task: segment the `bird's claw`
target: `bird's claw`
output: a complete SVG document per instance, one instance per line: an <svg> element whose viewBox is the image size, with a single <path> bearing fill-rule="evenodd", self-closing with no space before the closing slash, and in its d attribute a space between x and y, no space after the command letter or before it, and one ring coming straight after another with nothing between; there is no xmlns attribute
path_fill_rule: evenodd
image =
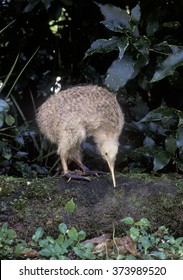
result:
<svg viewBox="0 0 183 280"><path fill-rule="evenodd" d="M91 175L98 176L101 174L102 175L103 173L103 175L108 173L107 172L96 170L90 170L89 168L85 167L83 169L83 175L88 176L93 176Z"/></svg>
<svg viewBox="0 0 183 280"><path fill-rule="evenodd" d="M85 174L84 175L81 171L80 174L78 172L72 171L70 171L65 174L64 175L67 179L68 177L68 181L66 182L70 182L71 179L81 180L90 181L92 180L88 177L84 176Z"/></svg>

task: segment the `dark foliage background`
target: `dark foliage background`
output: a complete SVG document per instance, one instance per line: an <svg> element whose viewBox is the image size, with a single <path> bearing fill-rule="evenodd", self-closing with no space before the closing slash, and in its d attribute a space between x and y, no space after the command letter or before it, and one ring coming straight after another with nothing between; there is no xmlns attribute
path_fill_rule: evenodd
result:
<svg viewBox="0 0 183 280"><path fill-rule="evenodd" d="M131 172L154 171L183 172L183 85L182 81L183 67L183 20L182 16L183 0L165 0L127 1L105 1L95 2L88 0L75 1L71 0L0 0L0 78L1 82L0 99L0 174L8 174L28 176L44 175L55 172L58 163L51 147L42 137L37 130L34 120L36 109L52 92L51 87L61 87L55 83L57 76L61 77L62 89L71 84L88 83L102 84L117 92L126 116L126 123L117 160L117 166L119 170L125 169ZM90 162L90 156L93 152L88 145L86 160Z"/></svg>

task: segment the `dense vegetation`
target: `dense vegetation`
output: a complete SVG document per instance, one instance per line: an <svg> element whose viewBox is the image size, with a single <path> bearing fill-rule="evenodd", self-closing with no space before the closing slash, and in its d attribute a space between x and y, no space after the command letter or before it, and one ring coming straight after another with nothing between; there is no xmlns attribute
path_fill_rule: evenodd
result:
<svg viewBox="0 0 183 280"><path fill-rule="evenodd" d="M0 136L0 174L11 174L21 176L31 176L44 175L55 170L58 164L50 146L45 142L37 131L34 119L36 109L47 96L60 87L60 80L56 77L61 77L62 89L71 84L88 83L102 84L117 92L121 104L124 109L126 117L126 123L121 142L121 146L117 165L121 168L125 167L129 171L150 171L183 172L183 119L182 106L183 98L182 72L183 58L182 27L183 21L181 12L183 7L183 1L165 1L149 0L140 2L135 0L115 1L105 1L95 2L91 1L55 0L12 0L8 1L4 0L0 4Z"/></svg>
<svg viewBox="0 0 183 280"><path fill-rule="evenodd" d="M128 260L152 260L156 259L165 260L176 259L182 260L183 258L182 254L183 246L182 247L183 237L175 238L169 232L165 226L160 226L156 232L152 232L150 222L144 218L136 222L131 217L127 217L119 221L128 225L130 228L123 237L116 237L114 232L113 236L106 234L100 236L89 240L85 240L86 236L86 232L82 230L78 231L75 227L68 228L64 222L58 225L58 234L55 238L49 235L47 235L42 227L37 228L37 229L29 242L23 239L18 239L15 231L8 228L7 224L4 224L0 229L0 255L1 259L40 259L63 260L75 259L100 260L102 259L119 260L123 259Z"/></svg>
<svg viewBox="0 0 183 280"><path fill-rule="evenodd" d="M126 122L123 134L120 140L121 144L116 166L120 172L154 172L183 173L183 86L182 82L183 64L183 21L182 14L183 0L148 0L144 1L132 0L115 1L111 0L92 1L88 0L0 0L0 174L35 178L57 173L59 162L54 152L55 147L50 146L36 128L35 117L36 111L40 104L51 94L70 85L85 83L92 83L105 86L118 95L118 99L125 113ZM126 217L121 221L129 226L129 230L119 238L115 236L115 227L113 237L105 236L104 240L100 237L83 242L86 238L86 232L72 227L68 228L64 222L59 223L56 237L48 235L43 227L39 227L31 238L20 239L16 229L6 223L0 223L0 258L36 259L40 258L47 259L182 259L182 247L183 237L173 236L164 225L152 232L150 223L145 217L136 222L131 217ZM98 163L90 160L94 155L94 151L87 146L85 159L90 166ZM27 202L20 197L18 203L22 204ZM72 199L66 207L74 207ZM2 213L7 209L1 201Z"/></svg>

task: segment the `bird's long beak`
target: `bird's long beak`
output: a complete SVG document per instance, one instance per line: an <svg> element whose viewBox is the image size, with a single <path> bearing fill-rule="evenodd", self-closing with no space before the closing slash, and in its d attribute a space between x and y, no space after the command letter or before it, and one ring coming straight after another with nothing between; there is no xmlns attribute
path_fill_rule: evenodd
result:
<svg viewBox="0 0 183 280"><path fill-rule="evenodd" d="M107 161L108 163L109 168L112 176L113 186L116 187L116 182L114 172L114 164L115 166L114 162L111 162Z"/></svg>

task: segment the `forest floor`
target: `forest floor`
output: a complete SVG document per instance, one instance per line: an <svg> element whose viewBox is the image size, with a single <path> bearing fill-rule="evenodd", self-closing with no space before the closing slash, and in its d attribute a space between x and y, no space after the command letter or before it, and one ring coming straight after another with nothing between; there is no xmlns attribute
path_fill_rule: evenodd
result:
<svg viewBox="0 0 183 280"><path fill-rule="evenodd" d="M35 178L29 179L4 176L0 176L0 226L7 221L10 228L14 229L19 237L29 239L39 226L44 227L45 231L53 236L57 233L58 224L63 222L69 226L74 226L80 230L85 230L89 236L94 236L113 231L113 227L115 223L116 233L124 231L119 222L123 218L127 216L131 216L136 220L147 217L155 228L161 225L168 227L179 236L183 236L183 181L182 176L157 176L145 174L131 174L123 175L116 173L117 187L113 187L110 175L104 175L97 177L92 177L91 182L71 180L70 182L61 177L53 178ZM72 198L76 206L74 213L68 213L65 209L66 203Z"/></svg>

